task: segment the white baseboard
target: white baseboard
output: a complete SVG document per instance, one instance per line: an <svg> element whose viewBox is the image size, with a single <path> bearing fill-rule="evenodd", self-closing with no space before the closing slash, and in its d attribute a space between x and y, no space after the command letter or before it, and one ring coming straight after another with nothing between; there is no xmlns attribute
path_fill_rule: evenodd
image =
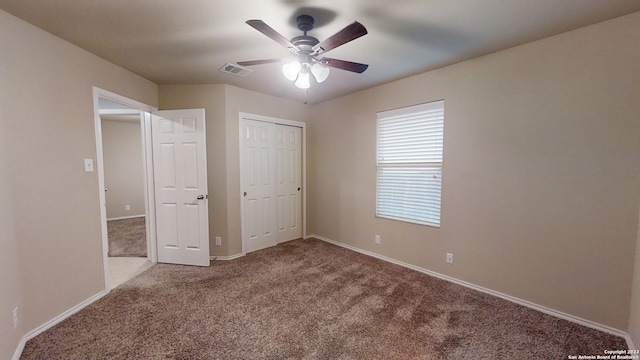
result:
<svg viewBox="0 0 640 360"><path fill-rule="evenodd" d="M469 288L515 303L552 316L576 323L591 328L617 336L623 337L626 341L629 349L634 349L630 336L627 332L572 315L505 294L464 281L429 270L407 263L349 245L332 240L318 235L312 234L306 238L314 238L369 256L398 265L447 281Z"/></svg>
<svg viewBox="0 0 640 360"><path fill-rule="evenodd" d="M47 330L71 316L109 293L109 292L104 290L89 298L67 310L61 314L34 329L25 335L21 340L13 356L12 360L19 360L25 345L27 341Z"/></svg>
<svg viewBox="0 0 640 360"><path fill-rule="evenodd" d="M118 220L132 219L135 218L143 217L147 216L144 214L140 214L142 215L135 215L120 217L108 218L107 221Z"/></svg>
<svg viewBox="0 0 640 360"><path fill-rule="evenodd" d="M225 261L233 260L244 256L247 254L242 253L238 253L240 254L237 254L229 256L210 256L210 260Z"/></svg>
<svg viewBox="0 0 640 360"><path fill-rule="evenodd" d="M19 360L22 354L25 345L27 340L25 335L20 341L15 351L11 360Z"/></svg>

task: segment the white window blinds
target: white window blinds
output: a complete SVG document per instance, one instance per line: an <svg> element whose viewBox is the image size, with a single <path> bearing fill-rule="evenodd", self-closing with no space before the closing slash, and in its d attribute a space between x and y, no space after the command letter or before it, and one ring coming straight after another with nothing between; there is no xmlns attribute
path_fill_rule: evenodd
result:
<svg viewBox="0 0 640 360"><path fill-rule="evenodd" d="M444 100L377 113L377 187L376 212L377 216L435 226L439 226L440 222L444 111Z"/></svg>

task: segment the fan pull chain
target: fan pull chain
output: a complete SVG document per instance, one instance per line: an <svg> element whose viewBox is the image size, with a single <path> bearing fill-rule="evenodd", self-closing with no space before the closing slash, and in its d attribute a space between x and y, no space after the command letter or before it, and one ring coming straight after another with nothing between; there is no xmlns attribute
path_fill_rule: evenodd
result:
<svg viewBox="0 0 640 360"><path fill-rule="evenodd" d="M306 106L307 102L308 94L308 89L305 89L305 98L304 103Z"/></svg>

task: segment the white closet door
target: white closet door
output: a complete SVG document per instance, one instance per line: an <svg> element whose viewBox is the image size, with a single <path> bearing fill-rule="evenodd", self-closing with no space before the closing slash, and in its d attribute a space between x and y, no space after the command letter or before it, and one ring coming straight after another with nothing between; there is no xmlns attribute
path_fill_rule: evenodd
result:
<svg viewBox="0 0 640 360"><path fill-rule="evenodd" d="M276 199L275 176L273 164L274 160L274 124L265 122L250 120L244 120L243 125L243 176L242 180L243 196L243 235L246 247L245 251L250 252L276 245L278 242L276 228L277 221L276 212Z"/></svg>
<svg viewBox="0 0 640 360"><path fill-rule="evenodd" d="M301 167L302 163L302 129L298 127L282 125L275 125L276 177L277 207L277 220L278 242L282 242L297 239L302 237L302 213L301 209L302 205L301 179L302 171Z"/></svg>
<svg viewBox="0 0 640 360"><path fill-rule="evenodd" d="M242 177L241 181L242 195L242 218L244 251L248 253L276 245L281 242L296 239L302 237L302 129L298 127L282 125L269 122L247 119L243 119L241 126L242 132L241 155Z"/></svg>

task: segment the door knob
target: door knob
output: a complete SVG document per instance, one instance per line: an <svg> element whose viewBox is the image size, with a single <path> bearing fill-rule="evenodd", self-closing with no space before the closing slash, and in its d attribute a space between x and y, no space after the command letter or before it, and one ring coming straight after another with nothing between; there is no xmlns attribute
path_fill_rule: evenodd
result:
<svg viewBox="0 0 640 360"><path fill-rule="evenodd" d="M247 196L247 192L244 192L244 196L246 197Z"/></svg>
<svg viewBox="0 0 640 360"><path fill-rule="evenodd" d="M204 195L199 195L198 197L197 195L197 200L203 200L205 198Z"/></svg>
<svg viewBox="0 0 640 360"><path fill-rule="evenodd" d="M297 191L300 191L302 189L299 187L298 186Z"/></svg>

